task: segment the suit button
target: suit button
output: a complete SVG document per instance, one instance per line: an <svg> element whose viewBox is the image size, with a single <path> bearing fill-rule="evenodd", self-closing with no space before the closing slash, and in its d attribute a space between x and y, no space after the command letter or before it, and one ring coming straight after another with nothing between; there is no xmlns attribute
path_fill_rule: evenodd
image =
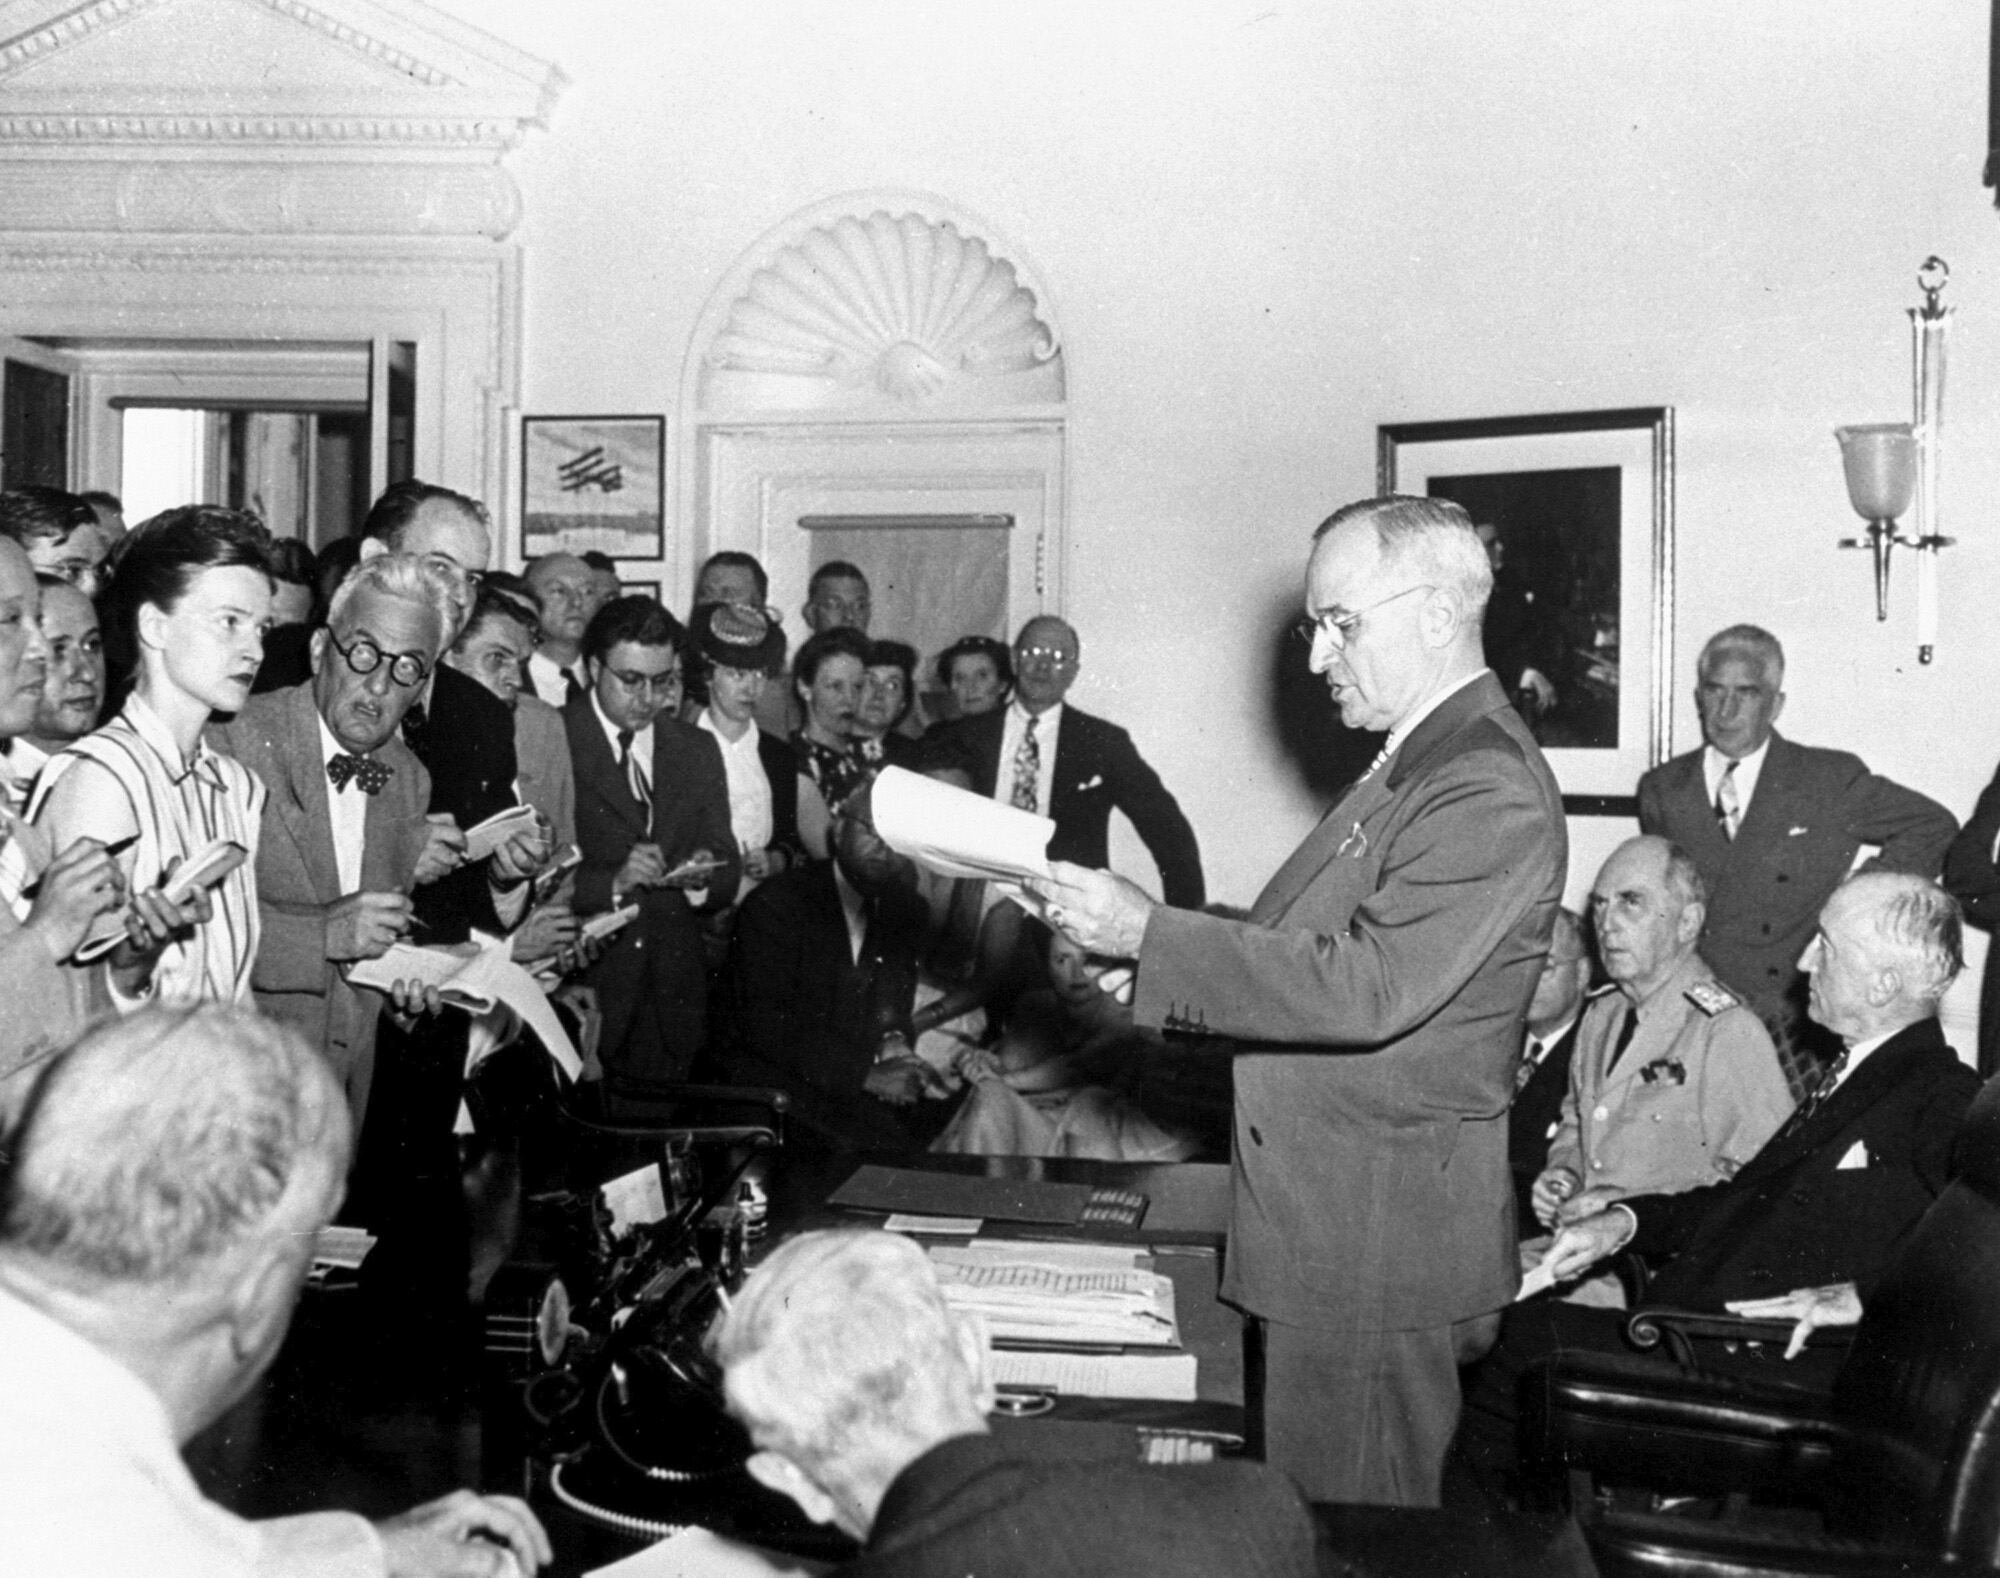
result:
<svg viewBox="0 0 2000 1578"><path fill-rule="evenodd" d="M1768 936L1771 932L1771 925L1765 922L1761 927L1763 935Z"/></svg>
<svg viewBox="0 0 2000 1578"><path fill-rule="evenodd" d="M1788 875L1784 873L1779 873L1776 878L1777 883L1784 883L1788 881Z"/></svg>
<svg viewBox="0 0 2000 1578"><path fill-rule="evenodd" d="M1254 1144L1261 1146L1264 1142L1261 1132L1254 1124L1249 1129L1250 1136Z"/></svg>

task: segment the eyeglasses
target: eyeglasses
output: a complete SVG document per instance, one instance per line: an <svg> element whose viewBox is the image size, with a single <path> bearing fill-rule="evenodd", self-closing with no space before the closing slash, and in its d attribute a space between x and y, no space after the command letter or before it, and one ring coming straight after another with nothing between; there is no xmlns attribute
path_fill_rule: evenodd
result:
<svg viewBox="0 0 2000 1578"><path fill-rule="evenodd" d="M1076 661L1075 655L1064 649L1044 646L1032 646L1016 649L1015 657L1016 667L1023 666L1030 661L1045 662L1057 668L1072 666Z"/></svg>
<svg viewBox="0 0 2000 1578"><path fill-rule="evenodd" d="M350 645L344 647L328 630L329 642L353 673L364 676L377 670L386 660L392 682L403 688L415 687L426 679L430 670L429 661L419 654L412 652L393 654L384 653L371 639L358 635Z"/></svg>
<svg viewBox="0 0 2000 1578"><path fill-rule="evenodd" d="M1364 615L1414 593L1435 591L1437 587L1427 584L1409 587L1358 610L1321 613L1302 617L1293 627L1295 634L1310 646L1322 634L1335 650L1344 650Z"/></svg>
<svg viewBox="0 0 2000 1578"><path fill-rule="evenodd" d="M636 671L608 670L621 686L636 694L657 693L665 695L683 687L683 676L679 667L657 674L649 674Z"/></svg>

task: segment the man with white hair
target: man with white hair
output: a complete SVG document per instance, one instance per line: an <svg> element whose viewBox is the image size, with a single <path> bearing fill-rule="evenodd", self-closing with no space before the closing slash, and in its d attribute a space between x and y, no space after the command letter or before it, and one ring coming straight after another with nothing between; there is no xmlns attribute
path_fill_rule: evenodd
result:
<svg viewBox="0 0 2000 1578"><path fill-rule="evenodd" d="M1849 877L1828 900L1803 961L1810 978L1810 1012L1843 1046L1825 1081L1732 1180L1676 1194L1631 1196L1561 1229L1546 1256L1564 1280L1626 1248L1659 1265L1647 1288L1647 1304L1797 1321L1789 1351L1741 1344L1702 1343L1704 1367L1826 1384L1839 1364L1839 1348L1800 1349L1812 1327L1851 1323L1898 1241L1945 1188L1958 1127L1981 1082L1945 1042L1936 1007L1962 967L1962 925L1957 903L1933 882L1907 874L1868 872ZM1544 1300L1516 1307L1495 1360L1511 1376L1533 1358L1566 1346L1624 1352L1621 1313ZM1483 1375L1478 1393L1511 1413L1512 1384L1490 1386Z"/></svg>
<svg viewBox="0 0 2000 1578"><path fill-rule="evenodd" d="M346 1104L321 1058L290 1032L250 1013L212 1006L147 1010L93 1027L42 1069L21 1120L10 1130L0 1189L0 1535L0 1570L43 1578L351 1578L529 1574L551 1557L546 1535L523 1502L461 1492L374 1525L351 1513L316 1513L255 1524L205 1500L180 1459L180 1448L248 1392L280 1348L320 1229L339 1200L350 1139Z"/></svg>
<svg viewBox="0 0 2000 1578"><path fill-rule="evenodd" d="M852 1578L924 1578L943 1573L977 1572L981 1578L1277 1578L1315 1573L1313 1526L1295 1488L1261 1464L1227 1462L1191 1466L1028 1458L991 1436L984 1416L994 1397L984 1336L976 1324L948 1309L923 1250L901 1235L869 1230L806 1233L780 1247L754 1275L711 1335L711 1352L724 1369L727 1400L757 1448L746 1465L757 1480L791 1498L815 1521L835 1525L865 1545L861 1557L838 1570Z"/></svg>
<svg viewBox="0 0 2000 1578"><path fill-rule="evenodd" d="M1480 624L1491 585L1490 562L1463 509L1445 500L1395 496L1350 503L1318 527L1306 572L1304 636L1348 727L1389 731L1382 754L1285 862L1242 922L1161 905L1114 875L1055 861L1053 880L1035 883L1052 923L1091 953L1136 961L1136 1024L1232 1038L1236 1100L1232 1215L1223 1295L1256 1317L1250 1382L1266 1459L1294 1476L1312 1499L1435 1506L1443 1460L1459 1412L1458 1366L1485 1350L1518 1286L1506 1123L1527 1012L1548 948L1567 857L1561 795L1534 741L1484 661Z"/></svg>
<svg viewBox="0 0 2000 1578"><path fill-rule="evenodd" d="M232 720L211 727L215 747L245 763L271 791L264 807L257 858L257 896L264 930L251 981L259 1009L295 1027L325 1054L347 1092L357 1123L366 1109L382 995L347 983L343 965L380 957L410 932L414 884L445 869L429 849L429 774L398 735L398 727L434 668L457 617L457 584L432 564L410 554L384 554L365 560L349 574L331 600L328 621L310 637L311 678L305 683L254 696Z"/></svg>

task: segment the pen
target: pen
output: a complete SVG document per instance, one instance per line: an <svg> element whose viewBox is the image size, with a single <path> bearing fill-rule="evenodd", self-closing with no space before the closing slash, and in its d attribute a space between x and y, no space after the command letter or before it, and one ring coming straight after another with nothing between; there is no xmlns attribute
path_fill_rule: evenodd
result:
<svg viewBox="0 0 2000 1578"><path fill-rule="evenodd" d="M103 851L108 855L115 856L121 854L136 844L140 835L135 833L105 846ZM38 877L23 888L21 895L23 899L32 900L37 896L42 885L42 879Z"/></svg>

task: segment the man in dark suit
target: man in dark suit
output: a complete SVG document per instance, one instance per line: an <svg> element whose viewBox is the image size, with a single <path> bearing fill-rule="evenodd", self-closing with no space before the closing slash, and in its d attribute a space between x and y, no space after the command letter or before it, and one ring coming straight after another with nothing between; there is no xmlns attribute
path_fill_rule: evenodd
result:
<svg viewBox="0 0 2000 1578"><path fill-rule="evenodd" d="M975 1326L948 1306L924 1252L907 1238L879 1231L823 1231L801 1235L778 1248L749 1280L711 1338L731 1411L747 1426L755 1450L745 1465L757 1480L865 1544L861 1556L837 1570L854 1578L922 1578L967 1572L990 1578L1306 1578L1316 1572L1314 1524L1294 1487L1267 1466L1236 1461L1180 1466L1054 1458L1038 1460L988 1432L994 1390L986 1345Z"/></svg>
<svg viewBox="0 0 2000 1578"><path fill-rule="evenodd" d="M1349 727L1390 731L1383 754L1279 869L1243 923L1160 905L1120 878L1059 863L1042 892L1051 922L1091 952L1137 961L1135 1022L1233 1038L1236 1108L1232 1220L1223 1295L1256 1316L1253 1356L1266 1460L1293 1475L1312 1499L1433 1505L1459 1406L1457 1365L1485 1347L1518 1283L1506 1126L1526 1011L1548 946L1567 856L1560 794L1534 742L1482 658L1480 623L1492 571L1464 510L1444 500L1388 497L1347 505L1318 528L1305 582L1312 655Z"/></svg>
<svg viewBox="0 0 2000 1578"><path fill-rule="evenodd" d="M1076 632L1062 620L1042 615L1024 624L1014 644L1016 691L1008 706L969 718L943 733L926 754L926 768L964 771L974 792L1050 816L1057 828L1048 848L1051 858L1099 868L1108 862L1108 822L1112 809L1124 812L1158 866L1165 902L1178 907L1199 908L1206 895L1197 837L1176 801L1121 728L1064 703L1064 697L1077 676L1080 647Z"/></svg>
<svg viewBox="0 0 2000 1578"><path fill-rule="evenodd" d="M1785 701L1783 651L1775 637L1755 626L1737 625L1711 636L1698 661L1696 698L1706 744L1643 775L1638 792L1641 829L1674 841L1693 858L1711 897L1699 949L1723 981L1744 997L1772 1031L1796 1098L1811 1088L1820 1056L1832 1051L1807 1023L1799 962L1821 908L1864 844L1880 846L1879 867L1935 878L1958 825L1949 811L1927 797L1870 772L1858 758L1845 752L1800 746L1773 733Z"/></svg>
<svg viewBox="0 0 2000 1578"><path fill-rule="evenodd" d="M251 980L259 1010L297 1030L326 1057L346 1092L359 1131L372 1080L380 993L348 985L341 965L382 955L411 929L411 890L431 832L425 816L430 790L428 773L397 736L399 724L443 647L454 590L438 572L408 555L383 555L355 570L334 597L328 624L312 632L310 682L254 697L233 720L213 726L214 743L254 771L268 789L255 868L263 937Z"/></svg>
<svg viewBox="0 0 2000 1578"><path fill-rule="evenodd" d="M1515 1181L1517 1227L1525 1235L1538 1231L1530 1195L1535 1181L1547 1166L1550 1144L1559 1126L1579 1024L1592 974L1592 963L1583 921L1566 907L1558 912L1549 950L1527 1012L1525 1042L1509 1116L1509 1162Z"/></svg>
<svg viewBox="0 0 2000 1578"><path fill-rule="evenodd" d="M2000 771L1982 792L1972 813L1947 851L1941 881L1961 904L1968 922L1990 933L2000 930ZM1989 946L1981 988L1978 1021L1977 1069L1984 1078L2000 1072L2000 946Z"/></svg>
<svg viewBox="0 0 2000 1578"><path fill-rule="evenodd" d="M914 1056L911 1022L929 910L915 888L909 861L888 848L874 830L862 793L836 812L833 862L808 862L759 887L739 907L733 957L738 1041L724 1064L732 1082L780 1087L792 1097L794 1121L830 1143L868 1149L905 1149L936 1134L948 1114L919 1102L940 1089L928 1066Z"/></svg>
<svg viewBox="0 0 2000 1578"><path fill-rule="evenodd" d="M1813 1326L1851 1323L1901 1237L1945 1188L1959 1124L1980 1083L1944 1041L1936 1006L1963 965L1957 904L1932 882L1906 874L1865 871L1850 878L1828 899L1807 956L1811 1013L1842 1043L1824 1091L1815 1093L1732 1180L1671 1195L1630 1196L1562 1227L1545 1257L1563 1282L1626 1248L1657 1266L1644 1295L1649 1305L1793 1319L1801 1323L1789 1353L1772 1346L1702 1341L1702 1367L1824 1387L1843 1357L1839 1346L1799 1347ZM1621 1311L1590 1308L1544 1297L1514 1307L1471 1395L1460 1453L1490 1479L1492 1466L1510 1461L1517 1382L1528 1365L1557 1350L1579 1348L1628 1354Z"/></svg>
<svg viewBox="0 0 2000 1578"><path fill-rule="evenodd" d="M677 621L649 597L625 597L604 605L586 630L583 646L590 689L564 705L564 718L575 776L577 835L583 861L577 870L573 903L580 916L633 907L636 913L583 978L596 989L603 1020L599 1051L613 1097L622 1078L667 1081L685 1078L706 1039L706 965L698 911L724 908L732 901L740 878L740 858L732 835L725 767L714 738L673 716L682 696L682 631Z"/></svg>

